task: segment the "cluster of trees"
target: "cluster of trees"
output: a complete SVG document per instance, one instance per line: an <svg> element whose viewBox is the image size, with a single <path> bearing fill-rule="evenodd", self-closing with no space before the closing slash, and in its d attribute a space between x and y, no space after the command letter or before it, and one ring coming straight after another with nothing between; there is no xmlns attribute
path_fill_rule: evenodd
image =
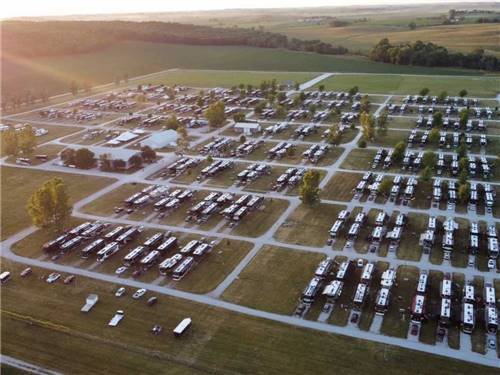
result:
<svg viewBox="0 0 500 375"><path fill-rule="evenodd" d="M459 52L449 52L445 47L429 42L418 41L409 43L391 44L387 38L384 38L372 48L369 54L371 60L400 65L413 65L433 67L449 67L449 66L474 69L479 69L495 71L500 69L500 63L497 57L490 55L486 55L482 48L478 48L470 53L466 54Z"/></svg>
<svg viewBox="0 0 500 375"><path fill-rule="evenodd" d="M21 129L17 131L12 127L3 133L2 140L2 147L6 155L16 155L21 154L24 156L30 156L36 148L37 141L36 143L35 131L31 125L27 124Z"/></svg>
<svg viewBox="0 0 500 375"><path fill-rule="evenodd" d="M61 159L65 165L73 165L77 168L82 169L89 169L95 167L97 163L96 154L87 148L81 148L76 150L71 148L65 148L60 154ZM128 160L129 165L134 168L141 168L144 162L149 163L154 162L157 156L155 151L148 146L143 146L141 151L131 156ZM126 169L127 162L121 159L111 159L110 154L103 154L99 156L99 167L104 171L114 171Z"/></svg>
<svg viewBox="0 0 500 375"><path fill-rule="evenodd" d="M305 41L294 38L290 40L284 35L253 28L228 28L166 22L93 21L46 21L40 22L18 21L5 21L3 25L3 49L6 54L25 57L35 57L83 53L101 49L121 41L144 41L164 43L199 45L239 45L269 48L287 48L293 50L307 51L328 54L347 54L347 49L316 40Z"/></svg>
<svg viewBox="0 0 500 375"><path fill-rule="evenodd" d="M72 206L69 201L69 197L66 186L61 178L53 178L44 183L40 188L33 193L28 202L27 209L28 213L32 220L33 224L40 228L55 230L59 232L63 229L65 224L70 216L72 210Z"/></svg>

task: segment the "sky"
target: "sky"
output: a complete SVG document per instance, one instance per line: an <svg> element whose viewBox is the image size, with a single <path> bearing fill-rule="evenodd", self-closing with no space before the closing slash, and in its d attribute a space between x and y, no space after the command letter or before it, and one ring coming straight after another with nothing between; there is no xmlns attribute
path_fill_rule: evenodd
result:
<svg viewBox="0 0 500 375"><path fill-rule="evenodd" d="M46 16L54 15L97 14L120 13L155 12L209 10L243 8L270 8L293 7L338 6L355 5L392 4L398 4L443 2L456 2L456 0L413 0L406 2L402 0L190 0L184 1L162 0L44 0L6 0L0 8L0 18ZM464 0L468 1L478 1L476 0Z"/></svg>

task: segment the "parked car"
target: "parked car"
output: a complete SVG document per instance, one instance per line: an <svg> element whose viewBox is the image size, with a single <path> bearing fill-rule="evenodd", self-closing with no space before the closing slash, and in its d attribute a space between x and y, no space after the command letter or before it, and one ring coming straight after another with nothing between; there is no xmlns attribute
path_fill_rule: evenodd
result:
<svg viewBox="0 0 500 375"><path fill-rule="evenodd" d="M411 330L410 333L413 337L414 336L418 335L419 328L418 325L414 324L411 326Z"/></svg>
<svg viewBox="0 0 500 375"><path fill-rule="evenodd" d="M146 292L146 289L142 288L140 289L139 289L133 294L132 298L137 299L141 298Z"/></svg>
<svg viewBox="0 0 500 375"><path fill-rule="evenodd" d="M351 317L350 322L354 324L357 323L357 322L359 318L359 314L355 313L353 313Z"/></svg>
<svg viewBox="0 0 500 375"><path fill-rule="evenodd" d="M125 209L122 207L116 207L115 206L114 211L116 214L120 213Z"/></svg>
<svg viewBox="0 0 500 375"><path fill-rule="evenodd" d="M360 258L357 261L357 267L359 268L363 268L364 266L364 260Z"/></svg>
<svg viewBox="0 0 500 375"><path fill-rule="evenodd" d="M120 287L120 289L119 287L115 293L115 296L118 297L120 297L126 294L126 290L125 287Z"/></svg>
<svg viewBox="0 0 500 375"><path fill-rule="evenodd" d="M495 350L496 348L496 341L495 339L490 337L490 338L487 339L487 344L488 348Z"/></svg>
<svg viewBox="0 0 500 375"><path fill-rule="evenodd" d="M134 209L132 208L127 208L126 213L129 214L133 213L134 211Z"/></svg>
<svg viewBox="0 0 500 375"><path fill-rule="evenodd" d="M154 296L152 297L151 297L147 300L147 304L148 306L152 306L156 304L158 300L158 298Z"/></svg>
<svg viewBox="0 0 500 375"><path fill-rule="evenodd" d="M48 284L49 283L53 283L58 280L61 276L59 273L55 273L55 272L49 275L46 280Z"/></svg>
<svg viewBox="0 0 500 375"><path fill-rule="evenodd" d="M52 261L56 261L63 255L60 253L56 253L58 254L53 255L51 258Z"/></svg>
<svg viewBox="0 0 500 375"><path fill-rule="evenodd" d="M487 264L488 268L489 269L491 270L496 268L496 260L494 259L489 259Z"/></svg>
<svg viewBox="0 0 500 375"><path fill-rule="evenodd" d="M154 335L157 335L161 333L162 331L162 326L157 324L158 325L154 325L151 331Z"/></svg>
<svg viewBox="0 0 500 375"><path fill-rule="evenodd" d="M120 266L122 267L117 268L115 272L116 275L120 275L124 273L127 269L128 268L124 266Z"/></svg>
<svg viewBox="0 0 500 375"><path fill-rule="evenodd" d="M28 267L24 269L20 274L21 277L26 277L32 274L32 269L29 267Z"/></svg>
<svg viewBox="0 0 500 375"><path fill-rule="evenodd" d="M73 282L75 278L75 275L71 275L67 276L64 280L64 284L69 284Z"/></svg>

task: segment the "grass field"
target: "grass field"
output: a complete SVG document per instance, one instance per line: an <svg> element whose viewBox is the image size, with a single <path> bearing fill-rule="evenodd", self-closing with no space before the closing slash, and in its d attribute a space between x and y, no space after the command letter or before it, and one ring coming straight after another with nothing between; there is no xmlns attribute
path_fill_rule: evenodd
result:
<svg viewBox="0 0 500 375"><path fill-rule="evenodd" d="M324 246L329 236L329 230L333 224L339 212L345 208L345 206L326 204L319 204L313 207L309 207L302 204L292 213L280 227L275 234L275 238L280 241L285 242L309 246L315 246L320 247Z"/></svg>
<svg viewBox="0 0 500 375"><path fill-rule="evenodd" d="M223 294L223 299L232 302L258 309L288 315L292 313L304 288L312 277L316 266L324 256L320 254L310 253L292 250L266 245Z"/></svg>
<svg viewBox="0 0 500 375"><path fill-rule="evenodd" d="M254 82L271 78L272 75L259 76L255 71L275 71L316 72L326 71L407 74L449 74L472 75L482 74L477 71L404 66L399 66L374 62L361 57L343 56L332 56L275 49L223 46L193 46L161 44L142 42L126 42L92 53L77 55L32 59L28 61L2 59L3 93L22 93L29 89L36 91L41 87L46 88L50 94L60 94L68 91L69 83L72 79L81 82L88 81L94 85L112 82L116 76L127 74L131 77L160 71L171 68L194 69L242 70L252 71L243 75ZM218 81L215 76L207 78L210 74L189 73L183 76L180 72L175 76L180 82L201 85ZM232 75L234 82L228 78L221 78L225 84L239 84L242 80L239 75ZM280 75L276 78L302 80L308 77L301 73L299 76L289 75ZM197 81L195 77L201 77L202 81Z"/></svg>
<svg viewBox="0 0 500 375"><path fill-rule="evenodd" d="M140 373L172 373L176 374L227 373L242 373L263 374L277 373L298 374L312 372L325 375L337 370L345 374L356 374L365 370L375 374L381 373L380 360L384 358L384 374L400 374L427 373L438 367L445 373L475 372L487 375L495 373L493 369L360 340L302 329L292 329L288 326L221 310L182 300L160 296L157 306L147 307L144 300L134 301L128 296L118 300L112 293L118 286L80 278L71 287L58 283L49 286L36 277L47 272L35 269L32 277L24 279L16 277L2 291L2 353L66 373L85 374L94 372L96 362L107 374ZM194 322L191 330L180 340L174 338L170 331L185 316L191 316ZM79 311L88 293L98 293L99 301L91 313L84 315ZM118 328L110 328L105 325L117 309L124 309L126 316ZM164 334L154 337L149 331L155 323L164 326ZM5 261L5 266L17 274L22 267Z"/></svg>
<svg viewBox="0 0 500 375"><path fill-rule="evenodd" d="M470 52L480 46L490 54L499 54L498 37L498 26L493 24L434 25L419 27L415 30L409 30L407 25L415 19L408 18L404 24L390 24L391 21L399 23L396 16L390 19L386 19L379 22L365 22L344 27L333 28L326 25L303 25L298 24L278 26L273 27L273 30L282 32L291 37L302 39L319 39L323 41L343 45L353 50L360 50L366 53L383 38L388 38L392 44L420 40L444 46L451 50L465 52Z"/></svg>
<svg viewBox="0 0 500 375"><path fill-rule="evenodd" d="M448 95L458 95L459 90L466 89L469 96L484 97L493 97L500 92L500 77L455 77L451 76L445 77L440 76L439 78L428 76L395 75L381 74L341 74L328 78L320 83L325 85L325 90L348 90L354 86L358 86L359 90L364 93L403 94L416 94L424 88L429 88L429 95L438 95L443 91L447 91Z"/></svg>
<svg viewBox="0 0 500 375"><path fill-rule="evenodd" d="M31 225L31 222L25 208L28 200L32 193L46 181L54 177L59 177L63 179L68 188L68 192L72 202L80 200L92 193L101 189L110 184L113 180L109 178L87 176L64 173L47 172L2 166L0 170L2 186L1 209L2 216L1 231L1 236L2 240Z"/></svg>

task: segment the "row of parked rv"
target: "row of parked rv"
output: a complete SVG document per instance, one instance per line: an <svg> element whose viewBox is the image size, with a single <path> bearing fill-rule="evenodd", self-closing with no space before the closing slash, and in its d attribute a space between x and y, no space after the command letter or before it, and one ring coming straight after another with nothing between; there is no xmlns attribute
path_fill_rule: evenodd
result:
<svg viewBox="0 0 500 375"><path fill-rule="evenodd" d="M301 182L304 175L306 171L304 168L299 168L291 167L293 168L288 168L285 172L278 177L272 186L271 189L276 191L280 191L288 187L292 188L296 186Z"/></svg>
<svg viewBox="0 0 500 375"><path fill-rule="evenodd" d="M174 176L178 176L182 174L189 169L195 168L201 161L201 159L192 158L186 157L182 157L174 162L167 166L161 174L161 177Z"/></svg>
<svg viewBox="0 0 500 375"><path fill-rule="evenodd" d="M89 111L65 109L50 108L48 109L43 109L39 111L40 117L48 119L69 119L77 121L75 122L92 121L103 117L102 112L94 111Z"/></svg>
<svg viewBox="0 0 500 375"><path fill-rule="evenodd" d="M478 203L483 203L486 208L486 212L491 213L493 209L496 193L491 184L486 184L470 183L468 207L470 211L476 211ZM449 209L453 209L457 201L457 183L451 180L444 184L440 178L433 179L432 206L438 207L444 196L443 190L446 188L447 204Z"/></svg>
<svg viewBox="0 0 500 375"><path fill-rule="evenodd" d="M449 260L455 248L455 243L456 231L459 226L453 219L449 218L445 220L441 228L436 217L431 216L428 220L427 228L421 235L419 241L424 253L429 254L435 243L438 235L442 234L442 243L443 256L445 260ZM469 254L474 256L479 253L482 239L486 246L486 251L489 257L488 266L491 269L496 268L496 262L499 253L498 244L498 237L495 225L489 225L485 234L481 235L478 223L473 222L470 224L469 239L469 247L468 245ZM474 267L474 263L469 265ZM474 262L474 258L470 259Z"/></svg>
<svg viewBox="0 0 500 375"><path fill-rule="evenodd" d="M82 107L86 109L102 111L107 111L111 110L116 111L127 111L131 109L136 106L137 102L129 100L125 98L118 98L111 96L100 99L88 98L75 101L69 104L72 107Z"/></svg>
<svg viewBox="0 0 500 375"><path fill-rule="evenodd" d="M487 132L487 125L482 119L476 120L469 119L466 123L464 128L461 124L458 118L453 120L452 120L447 116L443 118L443 119L441 128L445 130L450 129L459 130L461 129L467 132L478 131L483 132ZM416 121L416 128L424 127L424 124L429 129L435 126L434 116L428 116L426 120L423 116L419 116Z"/></svg>
<svg viewBox="0 0 500 375"><path fill-rule="evenodd" d="M471 99L459 97L453 97L447 96L442 101L436 96L432 96L424 95L426 96L416 95L412 96L408 94L403 100L404 103L414 104L415 103L421 103L425 104L429 103L436 104L441 103L446 105L451 104L456 105L454 106L460 105L467 106L471 104L474 105L478 105L479 103L478 99L475 98Z"/></svg>
<svg viewBox="0 0 500 375"><path fill-rule="evenodd" d="M468 148L472 147L475 143L481 147L487 146L487 137L483 134L478 137L475 137L471 135L464 135L457 132L450 134L446 132L441 131L439 134L439 147L441 148L445 147L446 148L457 147L460 145L461 139L465 139L465 143ZM417 130L412 130L408 138L408 147L411 147L418 143L422 147L429 143L429 131L425 131L421 133L417 132ZM476 143L473 139L477 139Z"/></svg>
<svg viewBox="0 0 500 375"><path fill-rule="evenodd" d="M200 174L197 178L198 181L201 181L207 178L210 178L215 176L223 171L224 171L233 167L235 163L231 160L216 160L206 167L201 170Z"/></svg>
<svg viewBox="0 0 500 375"><path fill-rule="evenodd" d="M227 152L234 142L234 140L230 138L224 137L216 137L214 140L204 145L199 151L200 155L205 155L220 156Z"/></svg>
<svg viewBox="0 0 500 375"><path fill-rule="evenodd" d="M252 164L242 171L238 173L237 178L239 185L244 185L266 174L270 174L271 170L271 166L264 164L259 164L255 163L257 164Z"/></svg>

